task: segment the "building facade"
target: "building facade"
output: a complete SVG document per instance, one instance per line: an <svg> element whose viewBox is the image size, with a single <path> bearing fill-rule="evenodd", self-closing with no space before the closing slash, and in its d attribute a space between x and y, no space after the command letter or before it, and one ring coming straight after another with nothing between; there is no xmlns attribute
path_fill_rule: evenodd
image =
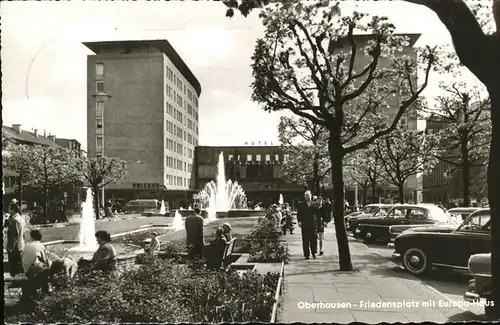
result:
<svg viewBox="0 0 500 325"><path fill-rule="evenodd" d="M288 158L282 151L280 146L248 146L223 146L219 147L203 146L197 147L195 153L195 168L196 190L199 191L203 189L206 184L216 179L219 156L222 151L224 156L225 174L226 180L230 179L239 183L245 192L250 206L261 202L265 205L278 202L281 193L285 201L295 205L298 199L303 199L304 187L285 183L283 176L282 165L284 160Z"/></svg>
<svg viewBox="0 0 500 325"><path fill-rule="evenodd" d="M170 195L182 195L194 186L193 171L194 151L199 139L199 97L201 93L201 84L167 40L154 40L150 41L121 41L84 43L94 54L87 57L87 119L88 157L102 156L115 157L126 160L128 173L126 180L120 183L106 186L107 199L118 198L122 199L147 198L165 199Z"/></svg>

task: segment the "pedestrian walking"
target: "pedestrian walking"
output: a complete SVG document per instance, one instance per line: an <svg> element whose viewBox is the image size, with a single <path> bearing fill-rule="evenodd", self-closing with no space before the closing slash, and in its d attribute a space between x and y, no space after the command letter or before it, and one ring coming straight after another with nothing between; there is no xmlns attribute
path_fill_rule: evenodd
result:
<svg viewBox="0 0 500 325"><path fill-rule="evenodd" d="M323 249L324 232L325 224L325 211L323 206L323 202L321 197L319 197L315 202L315 220L317 239L317 243L316 248L318 249L319 247L319 254L320 256L324 254ZM317 249L316 252L317 254Z"/></svg>
<svg viewBox="0 0 500 325"><path fill-rule="evenodd" d="M310 254L315 260L316 256L316 245L317 243L315 215L314 217L315 208L312 201L312 195L310 191L306 191L304 194L304 202L299 203L297 216L298 224L301 229L303 250L305 259L309 259Z"/></svg>
<svg viewBox="0 0 500 325"><path fill-rule="evenodd" d="M9 207L9 213L10 217L9 224L7 232L7 249L9 265L9 269L10 275L14 277L16 275L23 272L21 256L24 249L25 243L24 233L25 231L25 222L20 214L20 206L16 203L11 203Z"/></svg>

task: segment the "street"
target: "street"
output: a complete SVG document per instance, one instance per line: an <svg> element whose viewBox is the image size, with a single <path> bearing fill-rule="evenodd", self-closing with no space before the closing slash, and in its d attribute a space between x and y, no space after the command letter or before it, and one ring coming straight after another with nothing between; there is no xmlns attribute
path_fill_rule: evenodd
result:
<svg viewBox="0 0 500 325"><path fill-rule="evenodd" d="M468 282L472 277L469 275L462 272L446 269L435 269L428 275L419 278L423 283L445 295L447 297L452 301L458 302L463 301L463 294L468 290ZM385 244L379 243L381 244L365 244L374 252L392 261L392 257L393 249L387 248ZM484 309L478 306L469 306L464 309L478 315L484 314ZM399 268L402 272L406 272L401 264L400 263L394 268Z"/></svg>

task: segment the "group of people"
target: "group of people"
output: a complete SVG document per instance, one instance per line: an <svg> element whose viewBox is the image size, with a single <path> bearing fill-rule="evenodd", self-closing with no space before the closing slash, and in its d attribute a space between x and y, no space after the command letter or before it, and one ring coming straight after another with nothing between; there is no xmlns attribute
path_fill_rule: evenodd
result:
<svg viewBox="0 0 500 325"><path fill-rule="evenodd" d="M69 258L61 258L55 255L49 258L50 253L46 249L42 242L42 233L37 228L30 231L30 241L26 242L25 238L26 226L25 218L20 213L20 205L15 200L9 204L9 219L4 224L4 233L7 238L5 248L7 252L9 267L9 273L13 277L19 274L24 274L27 278L23 287L23 294L22 299L25 301L32 301L40 288L43 294L50 291L50 284L56 275L61 275L68 279L74 277L78 269L90 268L103 271L114 271L116 268L116 253L111 243L111 235L105 231L97 231L95 236L99 246L92 259L87 261L82 259L77 262Z"/></svg>
<svg viewBox="0 0 500 325"><path fill-rule="evenodd" d="M297 211L297 218L298 224L301 229L304 258L309 259L311 255L315 259L319 252L320 256L324 254L323 250L324 230L327 225L332 219L332 205L329 199L324 200L320 197L312 195L311 191L307 190L304 195L304 201L299 203Z"/></svg>
<svg viewBox="0 0 500 325"><path fill-rule="evenodd" d="M281 225L281 230L285 236L287 232L293 234L295 222L293 221L293 217L289 203L285 203L280 205L276 204L271 205L266 211L265 219L266 219L276 223L276 225Z"/></svg>
<svg viewBox="0 0 500 325"><path fill-rule="evenodd" d="M186 240L186 245L188 248L188 257L194 259L207 259L207 267L214 269L222 267L224 250L228 244L232 239L232 228L228 222L215 229L215 237L209 244L205 244L203 226L204 228L204 219L201 215L201 209L195 205L194 210L194 214L187 216L185 220Z"/></svg>

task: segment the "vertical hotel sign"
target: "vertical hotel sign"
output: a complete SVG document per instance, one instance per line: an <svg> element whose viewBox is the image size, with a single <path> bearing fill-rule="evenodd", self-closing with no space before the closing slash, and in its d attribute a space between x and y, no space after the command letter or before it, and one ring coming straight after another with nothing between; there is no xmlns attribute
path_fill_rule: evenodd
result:
<svg viewBox="0 0 500 325"><path fill-rule="evenodd" d="M245 141L244 144L246 146L274 146L273 142L271 141Z"/></svg>

